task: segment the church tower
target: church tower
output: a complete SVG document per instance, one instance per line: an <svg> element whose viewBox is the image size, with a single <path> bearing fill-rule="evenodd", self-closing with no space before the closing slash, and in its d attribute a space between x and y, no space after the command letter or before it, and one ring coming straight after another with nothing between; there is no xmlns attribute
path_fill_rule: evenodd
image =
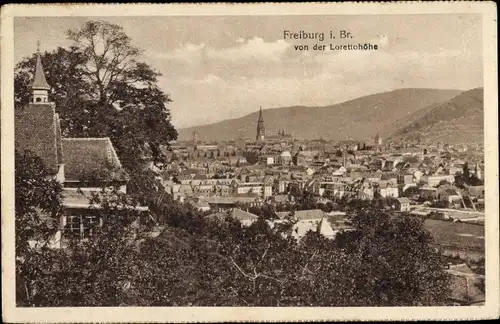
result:
<svg viewBox="0 0 500 324"><path fill-rule="evenodd" d="M35 72L33 81L31 85L32 93L32 102L36 104L40 104L49 103L48 96L50 88L49 84L47 82L44 74L43 67L41 60L41 56L39 48L39 44L38 43L37 58Z"/></svg>
<svg viewBox="0 0 500 324"><path fill-rule="evenodd" d="M29 87L31 91L28 105L23 105L23 109L15 109L15 142L16 148L21 152L28 150L41 158L44 163L49 175L61 183L64 182L64 170L61 133L59 117L55 110L56 107L54 102L50 102L48 97L50 88L45 77L41 60L40 50L38 49L36 55L36 62L34 74Z"/></svg>
<svg viewBox="0 0 500 324"><path fill-rule="evenodd" d="M264 141L265 139L265 129L264 122L262 114L262 109L260 106L259 115L257 126L257 130L256 139L258 141Z"/></svg>

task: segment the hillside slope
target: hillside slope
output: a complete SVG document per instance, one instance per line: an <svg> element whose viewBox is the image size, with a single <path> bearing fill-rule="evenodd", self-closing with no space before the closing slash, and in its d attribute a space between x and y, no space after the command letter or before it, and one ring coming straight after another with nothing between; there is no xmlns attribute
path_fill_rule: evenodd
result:
<svg viewBox="0 0 500 324"><path fill-rule="evenodd" d="M365 96L349 101L331 106L319 107L311 107L297 106L263 110L263 116L265 123L267 136L277 134L278 130L283 129L297 138L305 138L352 139L371 139L378 132L381 136L386 137L397 131L402 125L400 121L420 110L435 104L443 103L462 92L458 90L423 89L407 88ZM180 129L179 134L179 140L188 140L192 138L192 132L197 131L201 140L231 140L239 136L255 138L258 111L240 118L227 120L212 124Z"/></svg>
<svg viewBox="0 0 500 324"><path fill-rule="evenodd" d="M472 143L483 142L484 118L483 88L477 88L466 91L451 99L443 103L427 107L419 111L408 117L407 124L403 127L395 132L392 138L407 139L414 139L419 138L425 142L464 143Z"/></svg>

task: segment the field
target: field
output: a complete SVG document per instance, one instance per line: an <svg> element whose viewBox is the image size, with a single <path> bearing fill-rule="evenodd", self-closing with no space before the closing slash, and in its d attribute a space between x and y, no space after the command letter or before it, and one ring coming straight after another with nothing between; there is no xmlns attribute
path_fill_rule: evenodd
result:
<svg viewBox="0 0 500 324"><path fill-rule="evenodd" d="M424 224L424 227L432 234L437 245L445 249L445 252L452 254L458 254L476 259L477 258L484 257L485 245L484 232L484 226L480 225L463 223L457 223L449 221L443 221L439 220L427 219Z"/></svg>

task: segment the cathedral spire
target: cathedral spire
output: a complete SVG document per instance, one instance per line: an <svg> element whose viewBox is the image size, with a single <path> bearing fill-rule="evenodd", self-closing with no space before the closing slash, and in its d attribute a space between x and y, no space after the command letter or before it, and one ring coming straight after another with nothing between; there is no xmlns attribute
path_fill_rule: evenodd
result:
<svg viewBox="0 0 500 324"><path fill-rule="evenodd" d="M259 141L263 141L265 137L265 129L263 117L262 112L262 107L260 107L258 120L257 125L257 131L256 140Z"/></svg>
<svg viewBox="0 0 500 324"><path fill-rule="evenodd" d="M31 85L33 100L34 103L48 103L48 91L50 90L50 86L47 81L43 70L43 66L41 61L40 46L40 42L37 42L37 58L34 77L33 81Z"/></svg>

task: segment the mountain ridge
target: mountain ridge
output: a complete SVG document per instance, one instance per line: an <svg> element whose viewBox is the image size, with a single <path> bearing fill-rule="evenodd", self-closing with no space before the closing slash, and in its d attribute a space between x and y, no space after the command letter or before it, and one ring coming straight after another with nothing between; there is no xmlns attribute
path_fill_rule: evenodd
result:
<svg viewBox="0 0 500 324"><path fill-rule="evenodd" d="M398 139L419 139L425 142L464 143L484 142L484 92L482 86L465 91L453 98L443 103L434 105L417 112L407 120L407 125L401 128L392 135L391 138ZM425 110L425 114L420 113Z"/></svg>
<svg viewBox="0 0 500 324"><path fill-rule="evenodd" d="M386 92L382 92L364 96L337 104L324 106L303 106L299 105L265 109L263 113L266 129L266 135L273 135L282 129L296 137L310 139L314 138L345 139L352 138L362 140L372 138L377 132L386 137L392 135L404 124L404 118L424 108L446 102L464 91L457 90L422 88L403 88ZM247 137L254 138L256 130L258 111L241 117L229 119L214 123L179 129L179 140L190 140L194 131L198 132L200 140L230 140L239 137Z"/></svg>

